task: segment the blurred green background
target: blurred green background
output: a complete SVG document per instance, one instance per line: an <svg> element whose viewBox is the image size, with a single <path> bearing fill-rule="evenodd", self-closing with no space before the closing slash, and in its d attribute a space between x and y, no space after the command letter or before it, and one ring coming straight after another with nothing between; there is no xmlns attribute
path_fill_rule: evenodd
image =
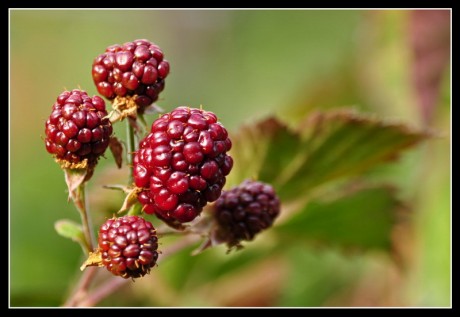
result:
<svg viewBox="0 0 460 317"><path fill-rule="evenodd" d="M159 44L172 66L158 104L167 111L179 105L200 106L215 112L230 131L236 131L240 125L275 113L294 125L311 110L348 106L422 128L429 127L441 135L408 152L397 162L374 170L370 176L398 184L400 198L411 206L410 222L399 231L395 231L402 256L399 264L382 252L349 253L337 248L321 248L300 242L275 255L264 252L264 245L281 243L268 233L247 246L245 250L227 255L224 248L216 248L195 257L184 251L165 261L148 277L115 293L99 305L106 306L445 306L451 305L450 184L450 63L442 52L450 52L450 12L418 15L412 11L350 10L141 10L10 10L10 306L60 306L78 277L83 257L78 245L57 235L53 223L62 218L80 220L72 204L68 203L63 173L46 151L43 143L44 125L55 99L65 89L82 88L92 95L97 93L91 78L91 63L109 45L145 38ZM91 209L96 213L99 205L114 212L123 200L121 194L101 189L101 185L125 177L127 171L114 171L112 154L108 153L100 163L90 186ZM423 76L430 78L426 87L416 81ZM104 218L105 214L96 214L93 221L98 225ZM124 128L120 124L115 130L117 135L124 137Z"/></svg>

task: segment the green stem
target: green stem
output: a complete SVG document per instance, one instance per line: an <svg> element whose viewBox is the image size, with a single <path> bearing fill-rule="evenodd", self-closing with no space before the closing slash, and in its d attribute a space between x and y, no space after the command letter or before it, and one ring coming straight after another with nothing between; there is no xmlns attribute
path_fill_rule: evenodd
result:
<svg viewBox="0 0 460 317"><path fill-rule="evenodd" d="M133 182L133 170L132 168L134 153L136 150L135 139L134 134L134 130L130 121L130 120L134 120L130 118L129 117L127 121L126 119L127 133L127 163L130 168L129 178L128 181L128 185L132 184Z"/></svg>
<svg viewBox="0 0 460 317"><path fill-rule="evenodd" d="M94 234L92 230L92 224L87 201L85 196L86 186L85 187L86 182L82 182L76 189L74 195L72 195L73 200L76 207L80 214L83 230L84 236L85 234L86 245L88 252L94 252L95 239Z"/></svg>

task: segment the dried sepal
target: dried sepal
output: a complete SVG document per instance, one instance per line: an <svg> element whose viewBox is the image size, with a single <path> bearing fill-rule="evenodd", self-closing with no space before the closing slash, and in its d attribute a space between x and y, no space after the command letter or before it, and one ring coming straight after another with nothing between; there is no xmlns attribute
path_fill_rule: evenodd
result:
<svg viewBox="0 0 460 317"><path fill-rule="evenodd" d="M117 213L119 214L129 209L135 204L138 202L137 198L138 194L144 189L137 187L133 187L135 188L130 189L127 194L123 203L121 207L118 211Z"/></svg>
<svg viewBox="0 0 460 317"><path fill-rule="evenodd" d="M104 265L102 261L102 255L99 249L98 249L94 252L90 252L88 257L85 261L80 268L81 272L82 271L87 267L90 266L94 266L103 267Z"/></svg>
<svg viewBox="0 0 460 317"><path fill-rule="evenodd" d="M65 181L68 188L69 197L68 195L69 202L71 199L75 201L78 200L78 189L92 176L94 169L90 169L88 167L84 168L64 168Z"/></svg>
<svg viewBox="0 0 460 317"><path fill-rule="evenodd" d="M109 145L110 151L111 151L116 163L117 167L120 168L122 167L123 158L122 160L123 148L122 143L114 136L110 138Z"/></svg>

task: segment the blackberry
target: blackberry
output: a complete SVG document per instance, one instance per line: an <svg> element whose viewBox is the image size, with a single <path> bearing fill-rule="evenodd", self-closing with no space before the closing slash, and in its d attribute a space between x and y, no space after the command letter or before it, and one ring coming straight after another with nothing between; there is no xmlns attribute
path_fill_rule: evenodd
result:
<svg viewBox="0 0 460 317"><path fill-rule="evenodd" d="M118 110L130 110L133 114L133 109L142 114L146 107L150 105L157 100L160 93L165 88L165 79L169 73L170 66L168 61L164 59L164 55L159 46L145 39L139 39L132 42L127 42L122 45L116 44L108 47L104 52L94 59L92 67L92 77L99 93L110 100L117 98L114 103L114 108ZM129 102L134 100L134 104Z"/></svg>
<svg viewBox="0 0 460 317"><path fill-rule="evenodd" d="M222 193L220 197L215 203L212 210L217 224L217 236L222 241L226 241L229 247L238 246L241 240L245 240L249 241L254 239L255 235L271 226L278 215L280 211L280 201L271 185L259 181L245 180L240 185Z"/></svg>
<svg viewBox="0 0 460 317"><path fill-rule="evenodd" d="M156 231L152 224L141 217L135 216L122 216L124 217L108 219L100 228L98 242L101 259L102 264L113 274L125 278L137 278L149 273L151 268L156 264L158 257L158 240L156 235Z"/></svg>
<svg viewBox="0 0 460 317"><path fill-rule="evenodd" d="M143 206L143 211L149 214L154 214L169 224L189 222L199 215L206 204L219 198L222 188L233 165L233 159L225 153L231 149L232 144L224 127L218 120L214 113L194 108L184 107L179 107L171 112L163 115L152 124L151 131L140 143L134 158L134 178L136 186L143 189L138 196L138 200Z"/></svg>
<svg viewBox="0 0 460 317"><path fill-rule="evenodd" d="M45 143L47 151L54 156L57 162L64 168L89 168L91 171L97 163L100 156L104 153L108 146L113 129L110 121L106 119L107 113L104 100L98 96L91 97L83 90L75 89L71 91L65 91L60 94L53 106L51 114L45 124Z"/></svg>

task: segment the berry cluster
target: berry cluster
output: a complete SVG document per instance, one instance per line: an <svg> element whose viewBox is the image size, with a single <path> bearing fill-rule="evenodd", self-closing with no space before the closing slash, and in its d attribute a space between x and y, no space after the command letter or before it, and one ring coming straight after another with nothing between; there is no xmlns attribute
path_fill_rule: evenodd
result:
<svg viewBox="0 0 460 317"><path fill-rule="evenodd" d="M148 134L139 143L134 153L132 170L135 187L132 191L146 214L154 214L167 224L177 229L183 229L182 224L194 220L209 202L216 202L211 208L216 236L231 247L236 246L243 240L252 240L257 233L271 226L280 209L280 202L271 186L261 182L247 180L237 187L222 193L227 177L233 166L233 158L227 154L233 146L227 131L213 112L187 107L178 107L154 121ZM92 77L99 93L111 101L113 110L108 116L104 100L98 96L90 97L85 91L78 89L62 92L54 103L51 114L46 122L46 148L66 172L66 179L70 195L77 206L84 205L84 196L73 185L82 186L91 176L99 158L110 144L115 157L121 152L120 145L112 135L112 122L129 117L129 129L136 127L137 114L149 113L147 108L156 100L165 86L165 79L169 73L169 64L158 46L144 38L134 41L110 46L101 54L95 58L92 67ZM99 229L98 246L96 250L89 250L91 234L85 231L89 256L82 267L98 265L106 267L112 274L126 278L137 278L146 275L157 262L159 252L156 231L152 224L140 216L130 215L106 220ZM79 173L69 173L74 169L86 169L83 181Z"/></svg>
<svg viewBox="0 0 460 317"><path fill-rule="evenodd" d="M256 234L271 226L273 222L278 215L280 210L280 202L272 186L263 182L246 180L238 186L230 190L223 193L213 206L214 214L216 221L218 225L217 232L220 239L227 242L230 247L237 245L243 240L253 240Z"/></svg>
<svg viewBox="0 0 460 317"><path fill-rule="evenodd" d="M104 118L107 114L105 106L104 100L98 96L89 97L84 90L75 89L71 91L65 91L59 95L53 106L51 114L46 122L45 135L46 133L45 143L47 151L55 156L56 160L65 168L82 167L94 167L98 159L105 151L109 144L109 140L112 133L112 125L110 121Z"/></svg>
<svg viewBox="0 0 460 317"><path fill-rule="evenodd" d="M163 115L152 124L151 131L141 142L134 159L134 177L136 186L144 189L138 196L138 200L143 206L144 212L156 215L167 222L189 222L199 215L205 205L219 198L226 179L233 165L233 160L227 153L232 145L226 129L218 121L214 113L198 109L185 107L179 107L171 112Z"/></svg>
<svg viewBox="0 0 460 317"><path fill-rule="evenodd" d="M92 77L99 93L110 100L116 97L132 97L138 108L138 113L143 113L144 109L158 99L158 95L165 88L165 79L168 75L170 66L168 61L164 59L163 51L156 44L144 39L139 39L132 42L128 42L118 46L118 44L110 46L94 60L92 68Z"/></svg>
<svg viewBox="0 0 460 317"><path fill-rule="evenodd" d="M155 229L151 223L140 217L136 216L123 216L123 217L108 219L100 228L98 241L102 259L102 263L112 274L126 278L134 278L141 277L150 272L151 267L155 265L158 258L158 241Z"/></svg>

